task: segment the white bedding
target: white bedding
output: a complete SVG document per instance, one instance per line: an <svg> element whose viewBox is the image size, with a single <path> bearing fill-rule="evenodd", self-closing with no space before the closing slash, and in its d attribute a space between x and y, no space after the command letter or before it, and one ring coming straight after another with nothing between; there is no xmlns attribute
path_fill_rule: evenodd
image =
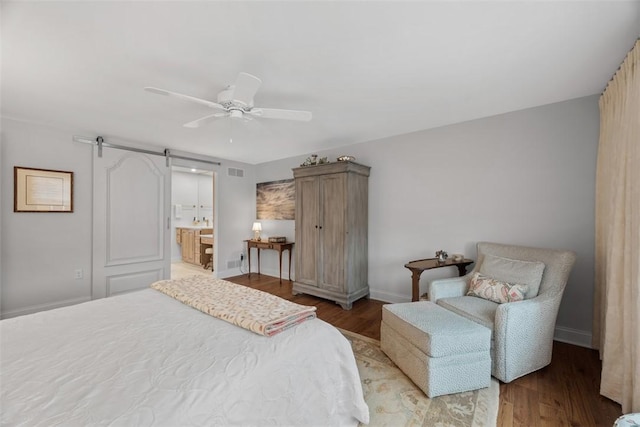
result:
<svg viewBox="0 0 640 427"><path fill-rule="evenodd" d="M150 289L64 308L0 321L0 408L2 425L71 426L99 425L120 426L165 425L170 426L255 425L357 425L359 420L367 424L369 417L354 357L348 341L332 326L318 319L310 320L272 337L265 337L204 314L154 290Z"/></svg>

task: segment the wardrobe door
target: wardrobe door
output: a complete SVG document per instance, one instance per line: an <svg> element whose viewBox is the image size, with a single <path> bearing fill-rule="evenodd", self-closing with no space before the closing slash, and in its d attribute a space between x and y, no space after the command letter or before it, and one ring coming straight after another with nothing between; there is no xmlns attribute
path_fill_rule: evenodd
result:
<svg viewBox="0 0 640 427"><path fill-rule="evenodd" d="M296 236L295 250L296 270L296 281L311 286L318 286L318 269L319 247L318 237L320 229L319 212L319 179L316 177L307 177L305 178L296 179L296 228L295 232Z"/></svg>
<svg viewBox="0 0 640 427"><path fill-rule="evenodd" d="M341 292L345 290L345 264L346 212L347 202L346 181L347 175L342 173L324 175L320 177L320 203L321 221L319 233L320 249L320 287L328 290Z"/></svg>

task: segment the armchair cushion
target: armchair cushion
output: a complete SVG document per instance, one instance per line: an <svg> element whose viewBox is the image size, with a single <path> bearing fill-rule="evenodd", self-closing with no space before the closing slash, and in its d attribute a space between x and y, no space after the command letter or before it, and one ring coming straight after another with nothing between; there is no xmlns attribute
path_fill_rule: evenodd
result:
<svg viewBox="0 0 640 427"><path fill-rule="evenodd" d="M501 282L513 283L527 285L525 300L537 296L545 267L545 263L539 262L518 260L496 256L486 253L478 271L483 275L495 279Z"/></svg>
<svg viewBox="0 0 640 427"><path fill-rule="evenodd" d="M501 282L492 278L484 276L478 272L472 275L467 296L473 296L489 300L500 304L505 303L519 301L524 299L527 289L527 285L513 284L505 282Z"/></svg>
<svg viewBox="0 0 640 427"><path fill-rule="evenodd" d="M470 296L461 296L457 297L443 298L437 300L437 304L446 309L486 327L491 330L493 335L495 314L499 304L488 300Z"/></svg>

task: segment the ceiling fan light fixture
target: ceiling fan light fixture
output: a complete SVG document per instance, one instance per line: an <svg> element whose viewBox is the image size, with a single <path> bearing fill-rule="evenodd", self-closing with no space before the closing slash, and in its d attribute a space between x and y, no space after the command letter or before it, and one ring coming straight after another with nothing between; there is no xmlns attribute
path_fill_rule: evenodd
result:
<svg viewBox="0 0 640 427"><path fill-rule="evenodd" d="M313 113L306 111L289 110L268 108L254 108L254 96L262 82L259 78L248 73L240 72L234 84L228 86L217 95L217 103L183 94L153 87L145 87L146 92L173 97L212 108L219 111L189 122L182 126L189 128L197 128L204 124L217 119L228 117L235 119L244 119L248 121L257 118L275 119L301 121L310 121Z"/></svg>

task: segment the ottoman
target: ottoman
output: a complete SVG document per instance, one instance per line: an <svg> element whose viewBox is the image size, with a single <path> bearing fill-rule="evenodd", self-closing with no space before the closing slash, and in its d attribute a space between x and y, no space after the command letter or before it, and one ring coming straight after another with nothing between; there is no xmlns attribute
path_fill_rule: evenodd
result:
<svg viewBox="0 0 640 427"><path fill-rule="evenodd" d="M381 350L430 398L443 395L484 388L490 386L491 370L490 343L491 330L428 301L384 305L382 311L381 336Z"/></svg>

